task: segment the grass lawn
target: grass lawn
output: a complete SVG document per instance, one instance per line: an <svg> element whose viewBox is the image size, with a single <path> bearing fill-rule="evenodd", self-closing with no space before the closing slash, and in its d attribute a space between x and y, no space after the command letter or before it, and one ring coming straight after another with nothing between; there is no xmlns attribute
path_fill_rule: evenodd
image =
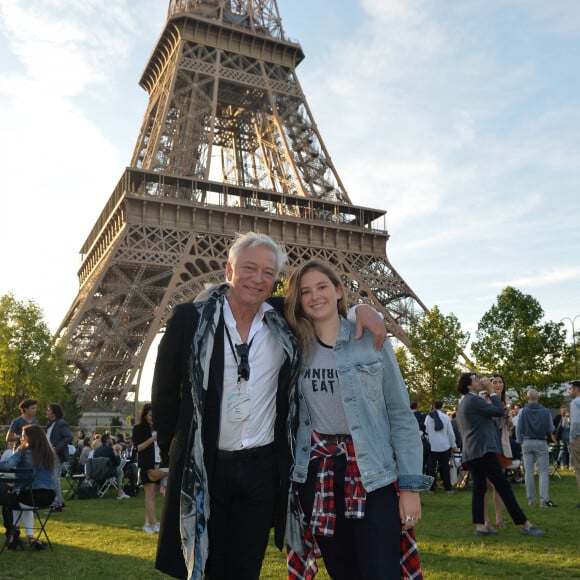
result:
<svg viewBox="0 0 580 580"><path fill-rule="evenodd" d="M562 472L563 479L550 478L550 497L559 507L551 509L528 508L523 484L514 485L516 496L531 521L548 532L545 537L535 538L523 536L505 513L504 520L511 524L497 536L483 538L472 535L474 527L470 522L471 490L462 490L452 495L441 493L423 495L423 522L416 528L425 579L534 578L580 578L580 510L571 507L580 501L573 472ZM98 500L71 500L63 513L53 514L48 524L49 535L55 548L55 552L4 551L0 556L0 579L121 579L168 578L154 570L153 563L157 536L145 534L141 529L144 517L143 492L136 498L119 502L112 496ZM285 559L272 544L268 549L261 578L279 580L285 578ZM322 564L317 580L328 580ZM159 496L159 514L162 500Z"/></svg>

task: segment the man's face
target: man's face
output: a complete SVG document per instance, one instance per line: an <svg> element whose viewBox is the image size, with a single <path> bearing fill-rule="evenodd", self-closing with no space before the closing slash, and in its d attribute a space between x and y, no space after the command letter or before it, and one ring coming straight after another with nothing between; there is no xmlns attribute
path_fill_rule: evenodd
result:
<svg viewBox="0 0 580 580"><path fill-rule="evenodd" d="M275 252L264 246L257 246L242 250L237 259L233 262L228 261L226 265L226 278L231 287L228 296L230 303L249 307L253 309L258 308L270 295L277 276Z"/></svg>
<svg viewBox="0 0 580 580"><path fill-rule="evenodd" d="M51 407L49 405L46 410L46 418L50 421L52 421L56 417L53 412Z"/></svg>
<svg viewBox="0 0 580 580"><path fill-rule="evenodd" d="M31 418L35 416L37 411L37 405L35 404L33 405L31 405L24 410L24 414L28 417Z"/></svg>
<svg viewBox="0 0 580 580"><path fill-rule="evenodd" d="M577 387L573 385L569 385L569 394L572 399L574 399L578 396L580 392L580 388Z"/></svg>
<svg viewBox="0 0 580 580"><path fill-rule="evenodd" d="M474 373L471 377L471 390L472 390L478 393L483 389L483 384L482 384L480 376Z"/></svg>

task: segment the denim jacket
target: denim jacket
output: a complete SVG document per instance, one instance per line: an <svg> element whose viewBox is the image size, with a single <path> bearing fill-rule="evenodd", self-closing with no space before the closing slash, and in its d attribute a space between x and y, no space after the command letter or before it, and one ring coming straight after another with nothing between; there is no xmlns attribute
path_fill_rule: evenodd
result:
<svg viewBox="0 0 580 580"><path fill-rule="evenodd" d="M43 467L39 468L34 467L31 453L27 450L18 450L8 459L0 463L0 471L9 471L15 468L27 468L32 469L33 475L32 489L55 489L52 470ZM28 485L29 483L16 479L13 490L15 492Z"/></svg>
<svg viewBox="0 0 580 580"><path fill-rule="evenodd" d="M361 339L355 340L355 325L342 318L339 336L333 349L345 412L355 447L357 462L365 489L368 493L397 481L400 490L420 491L429 489L433 478L422 474L423 451L418 424L410 409L409 396L391 345L387 340L380 352L375 351L373 335L366 331ZM292 473L292 479L297 482L306 482L310 457L311 423L300 383L299 388L299 422L297 436L295 464Z"/></svg>

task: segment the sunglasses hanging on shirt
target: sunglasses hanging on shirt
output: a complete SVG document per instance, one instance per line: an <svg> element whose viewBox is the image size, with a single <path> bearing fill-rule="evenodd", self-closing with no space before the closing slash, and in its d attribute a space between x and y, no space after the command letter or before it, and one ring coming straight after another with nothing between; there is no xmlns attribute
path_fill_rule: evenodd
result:
<svg viewBox="0 0 580 580"><path fill-rule="evenodd" d="M248 381L250 376L249 355L249 351L254 339L254 336L248 345L248 343L235 344L235 350L228 328L224 325L230 346L235 361L237 365L238 377L238 383L240 383L242 379Z"/></svg>

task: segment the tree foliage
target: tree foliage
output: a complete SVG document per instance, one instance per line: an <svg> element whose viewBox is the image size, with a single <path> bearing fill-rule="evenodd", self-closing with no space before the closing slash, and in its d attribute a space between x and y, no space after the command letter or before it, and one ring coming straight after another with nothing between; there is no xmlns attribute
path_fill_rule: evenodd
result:
<svg viewBox="0 0 580 580"><path fill-rule="evenodd" d="M17 301L13 295L9 293L0 297L0 406L1 422L7 424L20 413L17 407L21 400L28 397L38 399L40 408L50 402L59 402L67 407L71 406L71 397L66 388L67 365L64 344L54 344L48 326L44 323L42 309L32 301L24 302Z"/></svg>
<svg viewBox="0 0 580 580"><path fill-rule="evenodd" d="M397 349L396 353L403 376L409 389L411 398L416 400L424 407L429 407L434 399L446 399L455 398L455 388L458 372L458 362L469 340L469 333L462 331L460 323L454 314L444 315L436 305L423 316L412 320L409 330L410 347L409 352L401 348Z"/></svg>
<svg viewBox="0 0 580 580"><path fill-rule="evenodd" d="M487 371L500 373L504 378L507 390L514 389L517 400L524 401L527 387L532 385L544 392L550 387L562 380L563 365L566 353L565 332L560 324L551 321L542 322L544 311L536 299L508 285L499 296L496 302L483 316L478 325L476 339L471 348L479 366Z"/></svg>

